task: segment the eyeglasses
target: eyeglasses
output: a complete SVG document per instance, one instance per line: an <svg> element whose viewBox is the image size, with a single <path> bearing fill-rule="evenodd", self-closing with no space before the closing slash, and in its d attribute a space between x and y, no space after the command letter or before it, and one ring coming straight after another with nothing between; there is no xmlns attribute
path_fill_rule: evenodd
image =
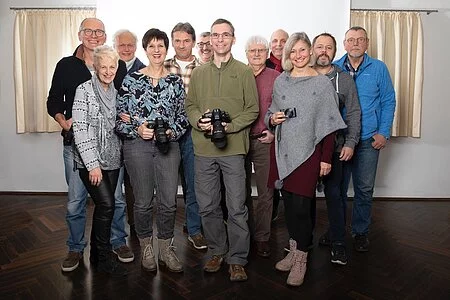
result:
<svg viewBox="0 0 450 300"><path fill-rule="evenodd" d="M210 42L202 43L204 42L201 42L197 43L197 46L200 48L206 47L210 47L211 46Z"/></svg>
<svg viewBox="0 0 450 300"><path fill-rule="evenodd" d="M349 38L345 41L350 44L354 44L356 40L359 43L357 44L366 42L367 38L365 37L360 37L358 38Z"/></svg>
<svg viewBox="0 0 450 300"><path fill-rule="evenodd" d="M84 30L80 30L84 32L84 35L88 36L92 36L94 33L96 37L103 37L105 35L105 31L104 31L100 29L93 30L91 29L82 29Z"/></svg>
<svg viewBox="0 0 450 300"><path fill-rule="evenodd" d="M225 32L220 34L218 33L212 33L211 36L212 39L219 39L217 38L222 37L224 39L229 39L233 37L233 34L228 32Z"/></svg>
<svg viewBox="0 0 450 300"><path fill-rule="evenodd" d="M260 53L264 53L268 51L268 49L249 49L246 51L252 54Z"/></svg>

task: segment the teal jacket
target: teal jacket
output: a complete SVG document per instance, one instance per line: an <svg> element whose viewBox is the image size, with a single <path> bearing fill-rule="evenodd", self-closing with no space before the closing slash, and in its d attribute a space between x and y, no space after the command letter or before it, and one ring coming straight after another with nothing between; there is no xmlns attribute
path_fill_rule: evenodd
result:
<svg viewBox="0 0 450 300"><path fill-rule="evenodd" d="M249 148L249 136L250 126L258 116L259 111L258 96L255 78L250 67L231 57L228 62L223 63L219 69L212 61L194 69L192 75L190 83L189 90L185 103L185 107L188 119L194 130L192 130L192 137L195 155L210 157L217 157L233 155L246 154ZM217 108L230 114L231 121L228 125L227 136L228 144L226 148L222 149L217 148L209 139L205 138L204 133L197 127L197 122L208 109L211 111Z"/></svg>

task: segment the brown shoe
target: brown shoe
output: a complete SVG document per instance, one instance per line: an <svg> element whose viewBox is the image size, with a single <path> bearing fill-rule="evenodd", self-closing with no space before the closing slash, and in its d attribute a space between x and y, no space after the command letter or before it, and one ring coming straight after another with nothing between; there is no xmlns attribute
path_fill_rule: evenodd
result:
<svg viewBox="0 0 450 300"><path fill-rule="evenodd" d="M262 257L269 257L271 253L270 246L268 241L260 241L262 242L257 241L255 242L257 254L258 255Z"/></svg>
<svg viewBox="0 0 450 300"><path fill-rule="evenodd" d="M233 281L246 281L248 278L244 268L242 265L234 264L230 264L229 266L230 280Z"/></svg>
<svg viewBox="0 0 450 300"><path fill-rule="evenodd" d="M213 255L207 262L203 268L205 272L209 272L211 273L219 271L220 268L223 261L223 256L221 255Z"/></svg>
<svg viewBox="0 0 450 300"><path fill-rule="evenodd" d="M80 260L83 258L83 254L84 253L80 252L69 251L67 256L62 263L61 266L62 271L66 272L70 272L76 269L79 265Z"/></svg>

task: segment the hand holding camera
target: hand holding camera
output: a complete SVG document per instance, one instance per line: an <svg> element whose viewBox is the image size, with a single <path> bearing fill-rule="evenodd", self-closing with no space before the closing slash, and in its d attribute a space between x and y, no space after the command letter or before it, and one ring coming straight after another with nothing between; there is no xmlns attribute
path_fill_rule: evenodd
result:
<svg viewBox="0 0 450 300"><path fill-rule="evenodd" d="M297 117L296 108L294 107L295 108L290 108L282 109L278 112L275 112L271 117L271 123L274 127L275 126L279 125L285 121L289 118L293 118Z"/></svg>
<svg viewBox="0 0 450 300"><path fill-rule="evenodd" d="M205 138L211 138L211 140L217 148L221 149L225 148L227 144L226 131L227 127L226 129L227 123L231 123L231 119L228 113L219 109L213 109L212 113L207 110L198 123L198 127L205 131Z"/></svg>

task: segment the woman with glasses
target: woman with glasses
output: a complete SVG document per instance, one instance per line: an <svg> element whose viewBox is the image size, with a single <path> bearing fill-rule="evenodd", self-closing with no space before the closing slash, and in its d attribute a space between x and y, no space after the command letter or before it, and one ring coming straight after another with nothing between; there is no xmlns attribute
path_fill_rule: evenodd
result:
<svg viewBox="0 0 450 300"><path fill-rule="evenodd" d="M155 197L157 210L157 236L159 252L158 258L160 266L165 265L171 272L183 272L183 266L176 255L173 243L176 208L176 200L178 184L178 170L180 162L180 151L177 141L184 133L188 125L184 104L185 94L182 79L177 75L169 73L164 67L164 63L167 53L169 42L166 33L154 28L147 31L142 40L143 47L149 60L148 66L126 76L124 80L117 99L117 130L124 138L123 152L125 164L130 177L130 181L135 197L134 211L135 221L135 228L141 247L141 262L144 269L153 271L157 269L153 247L153 201ZM130 117L121 118L125 115Z"/></svg>
<svg viewBox="0 0 450 300"><path fill-rule="evenodd" d="M311 57L312 53L311 43L308 37L304 32L292 34L287 41L283 51L282 64L284 71L275 81L274 85L272 103L265 117L265 124L275 132L275 145L271 155L271 168L269 178L269 187L280 189L284 202L286 223L290 238L290 253L275 265L276 269L282 271L290 271L287 281L287 285L298 286L303 283L306 267L308 247L312 242L312 233L313 227L311 213L318 177L327 175L331 169L331 160L334 147L335 132L346 127L339 112L337 95L330 81L326 76L320 75L312 67Z"/></svg>
<svg viewBox="0 0 450 300"><path fill-rule="evenodd" d="M125 275L127 270L118 263L115 256L111 255L111 245L110 241L111 227L115 205L114 194L121 165L121 147L120 140L115 131L115 109L117 92L113 83L118 67L119 56L115 50L108 46L99 46L94 49L93 59L94 73L91 79L79 85L76 91L72 112L75 147L74 152L74 158L81 180L91 196L95 205L91 235L91 252L90 261L97 266L97 270L109 273L113 275Z"/></svg>

